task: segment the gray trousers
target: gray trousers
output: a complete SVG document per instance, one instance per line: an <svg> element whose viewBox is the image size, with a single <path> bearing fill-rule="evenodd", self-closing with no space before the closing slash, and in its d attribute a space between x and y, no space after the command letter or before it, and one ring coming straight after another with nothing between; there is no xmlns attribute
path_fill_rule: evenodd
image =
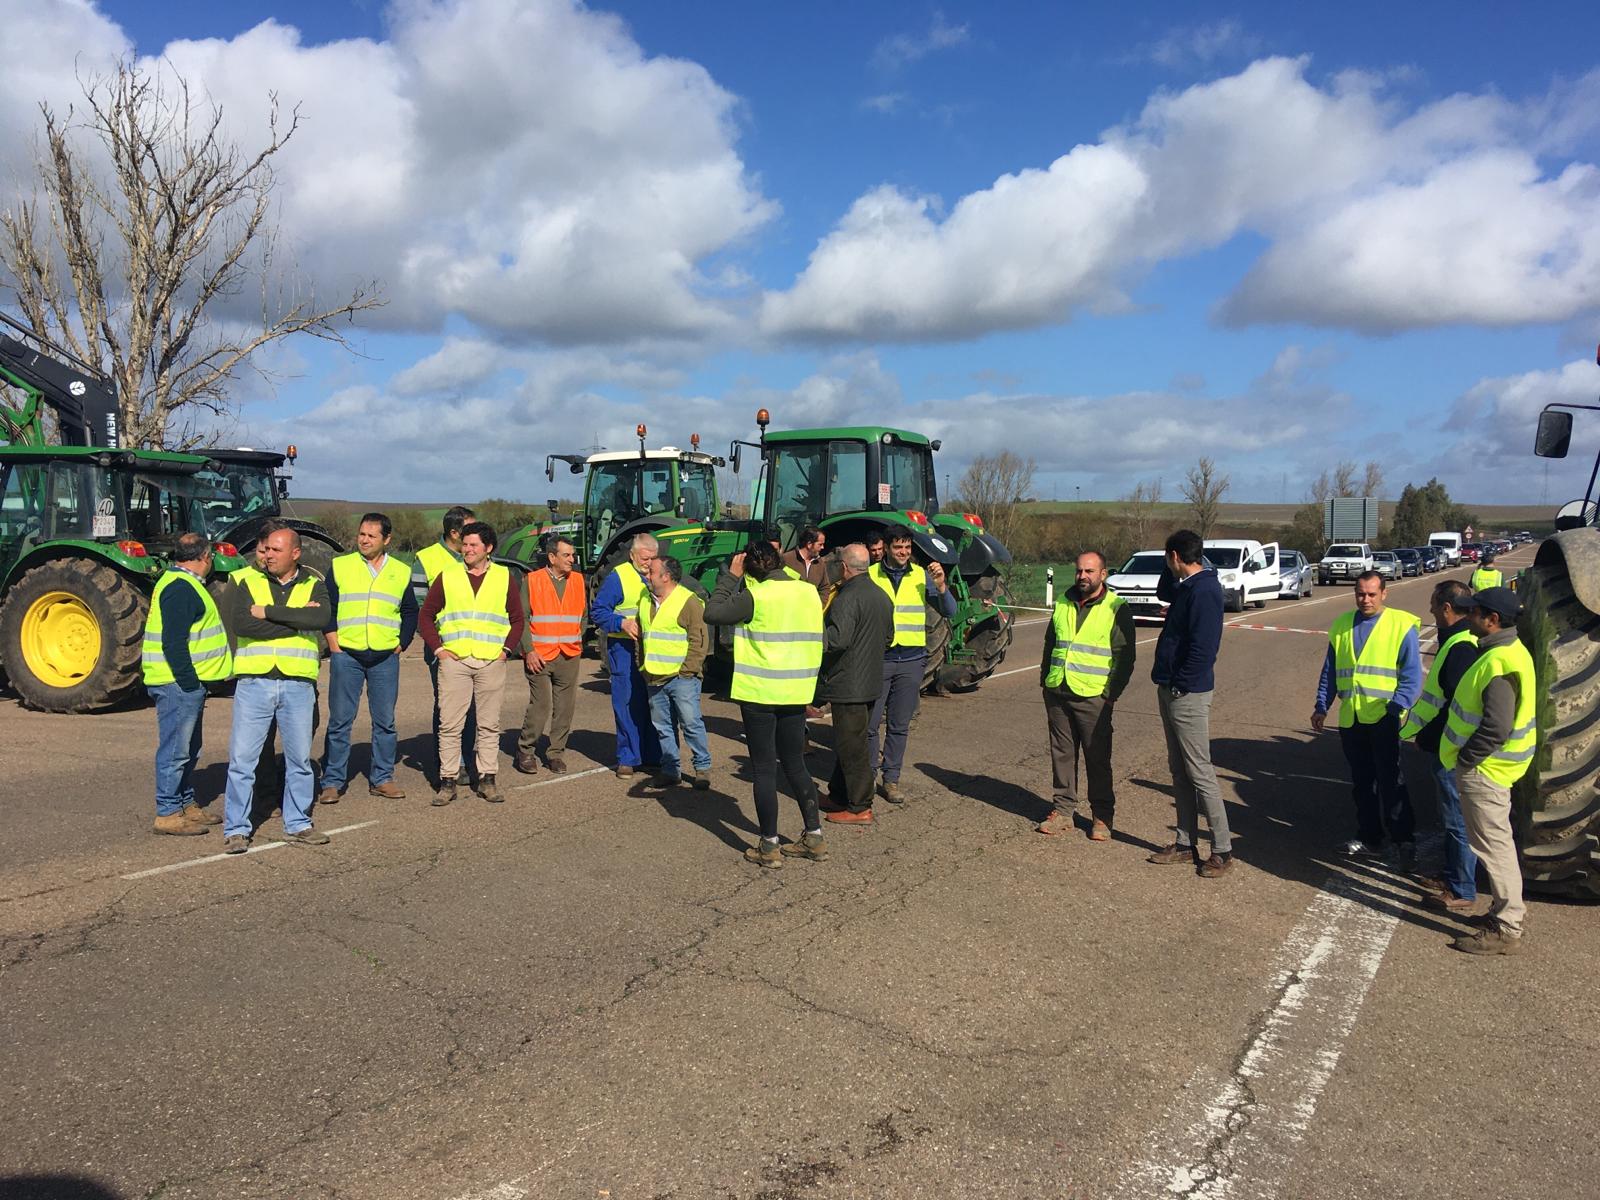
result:
<svg viewBox="0 0 1600 1200"><path fill-rule="evenodd" d="M896 782L900 778L911 721L918 709L926 662L926 656L904 661L883 660L882 690L869 715L868 762L876 769L881 768L883 782ZM886 727L882 739L881 764L879 750L879 729L886 719Z"/></svg>
<svg viewBox="0 0 1600 1200"><path fill-rule="evenodd" d="M1176 843L1182 847L1194 847L1198 840L1198 813L1204 809L1211 836L1213 854L1231 853L1231 836L1219 787L1210 756L1209 719L1213 692L1193 692L1174 698L1168 688L1158 684L1157 697L1167 746L1169 766L1173 780L1176 810Z"/></svg>

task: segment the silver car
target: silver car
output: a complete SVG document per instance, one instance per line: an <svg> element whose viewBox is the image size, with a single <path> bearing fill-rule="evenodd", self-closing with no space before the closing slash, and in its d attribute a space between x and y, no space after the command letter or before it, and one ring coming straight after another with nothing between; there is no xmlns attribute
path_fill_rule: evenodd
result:
<svg viewBox="0 0 1600 1200"><path fill-rule="evenodd" d="M1403 578L1404 572L1403 565L1395 553L1388 551L1375 551L1373 555L1374 568L1385 581L1397 580Z"/></svg>
<svg viewBox="0 0 1600 1200"><path fill-rule="evenodd" d="M1280 585L1279 598L1299 599L1313 595L1316 569L1304 553L1297 551L1281 551L1279 559L1280 571Z"/></svg>

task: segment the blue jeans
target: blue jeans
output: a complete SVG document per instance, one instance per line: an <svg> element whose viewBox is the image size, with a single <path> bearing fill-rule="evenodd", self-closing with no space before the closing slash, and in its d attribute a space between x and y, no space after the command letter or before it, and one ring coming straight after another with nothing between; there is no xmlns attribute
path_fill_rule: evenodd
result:
<svg viewBox="0 0 1600 1200"><path fill-rule="evenodd" d="M661 772L668 777L681 775L681 761L679 749L679 731L688 745L696 774L703 774L711 769L711 763L706 730L700 705L701 679L694 676L678 676L662 684L648 685L648 694L652 723L660 744Z"/></svg>
<svg viewBox="0 0 1600 1200"><path fill-rule="evenodd" d="M263 745L275 718L284 747L285 775L281 805L285 832L294 833L311 827L313 784L311 761L312 722L316 699L316 685L308 680L247 676L239 678L235 692L225 804L224 836L252 835L251 808L255 772Z"/></svg>
<svg viewBox="0 0 1600 1200"><path fill-rule="evenodd" d="M155 702L158 728L158 744L155 761L156 806L158 815L175 815L195 801L192 777L202 743L203 712L206 696L205 687L189 692L172 683L147 688Z"/></svg>
<svg viewBox="0 0 1600 1200"><path fill-rule="evenodd" d="M371 757L368 774L369 785L376 786L392 780L396 755L395 709L399 683L399 655L393 652L371 667L365 666L349 654L341 652L330 655L329 663L329 721L325 741L325 756L322 786L342 790L347 783L351 731L358 709L364 684L367 691L372 732Z"/></svg>
<svg viewBox="0 0 1600 1200"><path fill-rule="evenodd" d="M1445 834L1444 854L1445 858L1444 878L1452 894L1462 900L1475 900L1477 895L1476 880L1477 857L1468 845L1465 821L1453 772L1435 760L1433 770L1441 820Z"/></svg>
<svg viewBox="0 0 1600 1200"><path fill-rule="evenodd" d="M606 637L606 658L609 675L608 680L616 729L617 764L637 767L644 763L658 763L660 755L645 684L634 660L634 642L630 639Z"/></svg>

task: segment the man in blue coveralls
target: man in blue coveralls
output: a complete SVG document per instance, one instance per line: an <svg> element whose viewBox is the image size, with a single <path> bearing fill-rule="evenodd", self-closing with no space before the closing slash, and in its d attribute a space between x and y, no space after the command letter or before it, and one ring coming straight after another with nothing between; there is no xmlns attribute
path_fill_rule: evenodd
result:
<svg viewBox="0 0 1600 1200"><path fill-rule="evenodd" d="M632 538L628 560L619 564L598 588L591 604L591 622L606 635L605 651L617 737L617 777L630 778L642 767L652 769L660 763L659 743L650 716L648 695L640 668L638 649L640 645L639 608L658 548L655 537L641 533Z"/></svg>

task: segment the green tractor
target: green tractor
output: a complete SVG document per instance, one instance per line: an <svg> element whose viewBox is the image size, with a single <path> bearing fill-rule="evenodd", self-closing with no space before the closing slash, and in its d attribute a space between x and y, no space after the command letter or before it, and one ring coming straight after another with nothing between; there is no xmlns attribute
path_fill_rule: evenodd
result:
<svg viewBox="0 0 1600 1200"><path fill-rule="evenodd" d="M1533 656L1539 681L1539 746L1532 768L1514 788L1514 818L1525 885L1531 891L1587 900L1600 900L1600 505L1596 490L1600 459L1598 455L1584 497L1563 506L1555 515L1555 534L1540 545L1533 565L1515 581L1525 609L1519 629ZM1540 415L1534 454L1547 458L1565 458L1571 445L1574 409L1600 412L1600 405L1550 404Z"/></svg>
<svg viewBox="0 0 1600 1200"><path fill-rule="evenodd" d="M216 497L203 505L204 526L200 530L217 541L231 545L245 558L252 557L264 523L274 518L296 530L301 537L302 563L325 579L331 572L332 559L344 551L339 543L323 526L285 514L282 502L288 497L289 472L285 468L286 461L291 467L297 456L297 447L289 445L286 453L245 448L208 447L194 452L205 456L211 464L206 474L207 482L213 485Z"/></svg>

